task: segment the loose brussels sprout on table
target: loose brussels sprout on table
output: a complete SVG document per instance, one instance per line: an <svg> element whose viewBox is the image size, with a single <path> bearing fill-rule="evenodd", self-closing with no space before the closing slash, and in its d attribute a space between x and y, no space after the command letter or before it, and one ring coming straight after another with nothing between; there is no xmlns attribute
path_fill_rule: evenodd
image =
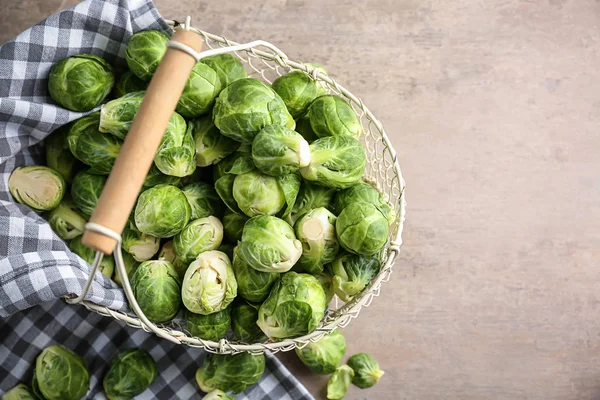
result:
<svg viewBox="0 0 600 400"><path fill-rule="evenodd" d="M358 138L362 132L362 127L360 121L351 106L345 100L338 96L334 95L325 95L317 98L310 104L308 111L311 127L316 136L320 138L330 136L346 135L351 137Z"/></svg>
<svg viewBox="0 0 600 400"><path fill-rule="evenodd" d="M242 79L247 78L248 74L240 60L240 59L230 54L221 54L203 58L200 62L209 66L216 72L221 84L221 88L224 89L233 82Z"/></svg>
<svg viewBox="0 0 600 400"><path fill-rule="evenodd" d="M243 214L236 213L228 209L225 212L222 222L224 230L224 236L227 241L237 244L237 242L241 239L244 226L247 221L250 218Z"/></svg>
<svg viewBox="0 0 600 400"><path fill-rule="evenodd" d="M332 332L324 336L316 342L310 342L302 348L296 348L295 351L300 360L315 373L322 374L330 374L334 372L340 364L346 350L346 342L344 337L340 331L337 329Z"/></svg>
<svg viewBox="0 0 600 400"><path fill-rule="evenodd" d="M66 188L66 184L62 176L56 171L50 168L44 166L32 165L33 166L17 167L11 174L8 181L8 187L11 194L18 203L26 205L37 211L44 211L51 210L59 205L65 193Z"/></svg>
<svg viewBox="0 0 600 400"><path fill-rule="evenodd" d="M195 144L196 154L196 165L200 167L205 167L217 163L227 156L235 152L239 146L239 142L221 134L217 127L214 124L210 115L202 118L190 121L192 127Z"/></svg>
<svg viewBox="0 0 600 400"><path fill-rule="evenodd" d="M170 185L161 184L146 190L141 193L138 199L135 209L135 224L138 230L146 234L160 238L168 238L174 236L182 230L186 226L190 219L191 215L191 208L186 197L180 189L174 186Z"/></svg>
<svg viewBox="0 0 600 400"><path fill-rule="evenodd" d="M70 124L67 124L54 131L44 140L46 161L47 166L57 171L64 179L67 183L71 183L77 171L80 169L81 165L79 161L71 152L69 148L69 144L67 138L69 132Z"/></svg>
<svg viewBox="0 0 600 400"><path fill-rule="evenodd" d="M303 115L307 110L309 106L318 95L317 83L308 75L301 71L293 71L280 77L273 82L272 87L275 92L281 97L293 118L296 119Z"/></svg>
<svg viewBox="0 0 600 400"><path fill-rule="evenodd" d="M175 186L179 186L183 178L174 176L163 174L153 162L144 181L143 186L143 190L156 186L160 184L167 184Z"/></svg>
<svg viewBox="0 0 600 400"><path fill-rule="evenodd" d="M99 105L109 95L114 83L114 76L112 68L108 62L100 57L87 54L78 54L62 60L55 64L51 68L48 80L48 91L53 100L61 106L70 110L81 112L88 111Z"/></svg>
<svg viewBox="0 0 600 400"><path fill-rule="evenodd" d="M313 209L323 207L331 210L333 206L331 206L336 189L330 188L306 181L302 181L301 187L291 212L286 220L293 226L298 219L298 218Z"/></svg>
<svg viewBox="0 0 600 400"><path fill-rule="evenodd" d="M178 258L186 264L191 262L203 252L217 249L221 244L223 236L223 227L220 221L212 216L201 218L191 221L181 232L174 236L173 243L175 252Z"/></svg>
<svg viewBox="0 0 600 400"><path fill-rule="evenodd" d="M208 112L212 109L216 98L222 89L221 82L215 71L207 65L199 62L195 64L186 83L180 98L177 104L176 111L187 118L193 118L198 117Z"/></svg>
<svg viewBox="0 0 600 400"><path fill-rule="evenodd" d="M156 363L150 354L146 351L142 349L129 349L120 353L112 360L109 368L103 380L103 387L106 394L109 399L131 399L140 394L150 387L157 377L157 368Z"/></svg>
<svg viewBox="0 0 600 400"><path fill-rule="evenodd" d="M297 172L299 168L308 166L310 163L310 155L309 144L300 134L286 127L275 125L270 125L259 132L254 139L252 146L252 155L254 164L259 170L265 174L273 176L279 176Z"/></svg>
<svg viewBox="0 0 600 400"><path fill-rule="evenodd" d="M264 333L257 324L258 316L258 311L259 305L257 305L240 300L235 302L232 307L231 317L232 333L232 339L244 343L250 344L259 342L263 342L268 339Z"/></svg>
<svg viewBox="0 0 600 400"><path fill-rule="evenodd" d="M336 216L325 208L321 207L312 210L302 216L295 224L295 230L296 236L302 244L303 249L302 254L295 267L300 271L304 271L312 274L316 274L322 272L325 265L333 261L339 250L339 245L336 237L335 226Z"/></svg>
<svg viewBox="0 0 600 400"><path fill-rule="evenodd" d="M151 321L155 323L164 323L169 321L176 315L179 310L181 302L181 282L176 270L170 262L162 260L150 260L142 263L137 269L133 275L131 283L134 296L145 316Z"/></svg>
<svg viewBox="0 0 600 400"><path fill-rule="evenodd" d="M213 250L202 253L189 265L184 278L181 293L183 303L188 310L197 314L207 315L225 309L233 300L237 294L237 283L233 271L231 263L227 255L219 251Z"/></svg>
<svg viewBox="0 0 600 400"><path fill-rule="evenodd" d="M149 260L159 251L160 245L160 239L153 236L142 233L136 228L134 224L130 222L125 228L122 234L122 249L133 256L136 261L141 262Z"/></svg>
<svg viewBox="0 0 600 400"><path fill-rule="evenodd" d="M84 245L81 241L82 236L79 236L70 241L69 246L70 250L72 251L83 259L89 264L92 265L95 258L96 252L90 248ZM104 256L98 268L101 273L106 277L111 278L113 274L115 267L115 262L113 256Z"/></svg>
<svg viewBox="0 0 600 400"><path fill-rule="evenodd" d="M2 400L38 400L37 398L29 388L24 384L19 384L4 394L2 396Z"/></svg>
<svg viewBox="0 0 600 400"><path fill-rule="evenodd" d="M340 213L336 222L336 230L339 242L344 249L353 253L369 256L378 253L385 245L389 236L389 221L376 207L368 203L353 203L348 206Z"/></svg>
<svg viewBox="0 0 600 400"><path fill-rule="evenodd" d="M364 289L379 272L381 264L377 257L369 257L342 252L332 263L333 281L334 291L341 300L346 302L351 301L353 297Z"/></svg>
<svg viewBox="0 0 600 400"><path fill-rule="evenodd" d="M228 395L224 392L220 390L217 389L212 391L202 398L202 400L235 400L234 398Z"/></svg>
<svg viewBox="0 0 600 400"><path fill-rule="evenodd" d="M218 341L222 338L225 337L231 325L231 309L229 307L208 315L196 314L189 311L186 312L186 325L191 334L196 337L206 340L214 341Z"/></svg>
<svg viewBox="0 0 600 400"><path fill-rule="evenodd" d="M120 139L124 139L131 127L134 118L142 102L146 92L144 91L135 91L127 94L119 98L110 101L101 106L100 119L98 128L100 132L110 133Z"/></svg>
<svg viewBox="0 0 600 400"><path fill-rule="evenodd" d="M148 30L134 34L129 40L125 56L128 67L136 76L144 81L149 81L155 72L167 49L166 45L169 39L164 33L154 30Z"/></svg>
<svg viewBox="0 0 600 400"><path fill-rule="evenodd" d="M237 249L234 248L233 269L238 285L238 292L241 297L252 302L261 302L267 298L273 285L279 278L279 274L275 272L262 272L255 269L241 259L237 254Z"/></svg>
<svg viewBox="0 0 600 400"><path fill-rule="evenodd" d="M65 196L57 207L52 210L49 215L48 221L53 231L63 240L70 240L84 233L83 232L86 220L78 211L70 196Z"/></svg>
<svg viewBox="0 0 600 400"><path fill-rule="evenodd" d="M114 98L118 98L123 96L128 93L145 90L147 89L147 83L139 78L129 70L126 70L119 76L113 88L112 94Z"/></svg>
<svg viewBox="0 0 600 400"><path fill-rule="evenodd" d="M191 208L191 219L193 220L210 216L220 217L222 215L225 208L219 196L212 185L204 182L197 182L184 186L182 189L183 193L186 197Z"/></svg>
<svg viewBox="0 0 600 400"><path fill-rule="evenodd" d="M47 400L81 400L89 390L90 378L89 373L82 358L70 350L58 345L46 347L36 359L34 374L34 384L32 384L43 396Z"/></svg>
<svg viewBox="0 0 600 400"><path fill-rule="evenodd" d="M107 179L105 176L95 175L86 171L82 171L76 175L71 186L71 197L76 206L85 217L89 218L92 214L99 200L101 193L104 188Z"/></svg>
<svg viewBox="0 0 600 400"><path fill-rule="evenodd" d="M257 324L268 337L276 340L304 335L314 331L324 316L325 308L325 294L318 280L311 275L288 272L281 277L274 285L269 296L260 307Z"/></svg>
<svg viewBox="0 0 600 400"><path fill-rule="evenodd" d="M126 252L123 252L122 255L124 265L127 275L129 281L131 282L133 275L139 266L141 262L136 261L134 257L130 254ZM113 280L118 286L123 287L123 282L119 270L115 265Z"/></svg>
<svg viewBox="0 0 600 400"><path fill-rule="evenodd" d="M173 113L155 156L154 162L158 169L164 174L178 177L183 177L191 174L196 170L194 140L192 134L192 128L188 129L185 121L182 116L177 113Z"/></svg>
<svg viewBox="0 0 600 400"><path fill-rule="evenodd" d="M379 191L368 183L364 182L360 182L355 185L345 190L337 192L333 204L333 211L338 215L349 205L353 203L368 203L376 207L386 218L391 225L396 217L394 209L386 202Z"/></svg>
<svg viewBox="0 0 600 400"><path fill-rule="evenodd" d="M259 355L254 355L244 352L233 355L226 355L210 354L205 358L203 366L196 372L196 380L199 385L201 390L207 393L217 389L227 392L239 393L260 380L265 368L265 356L261 354Z"/></svg>
<svg viewBox="0 0 600 400"><path fill-rule="evenodd" d="M354 375L352 379L353 384L362 389L371 387L377 383L383 375L384 371L380 370L379 365L371 356L365 353L359 353L349 357L347 364L354 371Z"/></svg>
<svg viewBox="0 0 600 400"><path fill-rule="evenodd" d="M354 376L354 371L347 365L343 365L336 369L331 376L328 382L327 387L327 399L336 400L344 398Z"/></svg>

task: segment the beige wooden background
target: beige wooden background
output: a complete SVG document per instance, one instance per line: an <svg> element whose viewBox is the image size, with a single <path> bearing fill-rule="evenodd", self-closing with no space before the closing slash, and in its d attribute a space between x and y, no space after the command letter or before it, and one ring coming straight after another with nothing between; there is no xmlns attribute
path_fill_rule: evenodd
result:
<svg viewBox="0 0 600 400"><path fill-rule="evenodd" d="M378 359L386 373L377 387L364 391L352 388L347 399L561 399L600 399L600 0L365 0L361 1L305 0L239 1L155 0L159 9L167 19L193 14L197 27L241 41L260 38L276 43L293 58L323 63L334 77L362 98L387 127L397 151L407 182L408 215L402 252L391 281L383 287L382 296L345 330L350 354L364 350ZM0 0L0 41L4 41L51 13L73 4L75 0ZM325 380L309 373L289 355L282 358L319 399Z"/></svg>

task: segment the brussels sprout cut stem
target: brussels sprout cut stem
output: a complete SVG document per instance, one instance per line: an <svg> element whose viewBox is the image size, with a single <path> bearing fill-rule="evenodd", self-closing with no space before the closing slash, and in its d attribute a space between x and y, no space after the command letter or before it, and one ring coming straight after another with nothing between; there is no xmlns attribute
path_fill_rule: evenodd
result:
<svg viewBox="0 0 600 400"><path fill-rule="evenodd" d="M19 167L14 170L10 176L8 182L8 186L11 194L17 202L29 206L35 210L42 211L50 210L58 206L63 197L65 192L66 184L62 176L57 172L47 167L34 165L34 166Z"/></svg>
<svg viewBox="0 0 600 400"><path fill-rule="evenodd" d="M308 166L310 163L310 152L308 142L299 134L285 127L274 125L270 125L259 132L254 139L252 146L252 155L254 163L259 170L264 173L273 176L279 176L297 172L299 168Z"/></svg>
<svg viewBox="0 0 600 400"><path fill-rule="evenodd" d="M335 228L336 216L326 209L322 207L310 211L300 218L295 225L295 231L298 238L302 243L303 249L302 255L298 261L297 266L300 270L315 274L323 271L324 265L333 261L339 250L339 245L336 237Z"/></svg>

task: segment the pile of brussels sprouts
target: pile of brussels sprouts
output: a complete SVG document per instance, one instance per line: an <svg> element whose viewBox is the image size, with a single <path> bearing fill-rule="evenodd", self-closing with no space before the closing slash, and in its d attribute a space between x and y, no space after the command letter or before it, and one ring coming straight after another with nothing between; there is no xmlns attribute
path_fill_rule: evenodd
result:
<svg viewBox="0 0 600 400"><path fill-rule="evenodd" d="M358 139L363 128L351 106L339 96L327 94L325 88L304 72L294 71L277 79L271 86L248 76L241 62L232 55L219 55L205 58L195 65L167 128L134 209L122 234L125 266L136 299L146 316L155 323L168 323L183 309L188 331L200 339L217 341L225 337L237 342L251 343L297 337L313 332L319 324L334 293L345 303L361 292L380 271L380 255L389 237L389 228L396 217L394 211L374 187L362 180L366 162L365 150ZM53 65L49 78L48 91L57 104L74 111L91 111L101 104L100 111L92 112L52 133L45 141L46 164L16 168L9 179L9 189L16 200L45 215L56 234L69 243L70 249L92 264L95 253L80 243L84 225L91 215L145 93L145 88L166 50L167 36L159 31L143 31L132 36L125 55L129 69L117 76L104 59L89 55L75 55ZM104 257L100 271L120 285L122 281L111 257ZM206 387L211 387L213 368L210 363L202 376Z"/></svg>

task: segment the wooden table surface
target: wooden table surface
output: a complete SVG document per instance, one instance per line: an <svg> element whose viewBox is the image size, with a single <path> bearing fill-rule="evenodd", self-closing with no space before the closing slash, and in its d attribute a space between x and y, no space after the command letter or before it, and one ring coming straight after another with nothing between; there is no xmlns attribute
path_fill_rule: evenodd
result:
<svg viewBox="0 0 600 400"><path fill-rule="evenodd" d="M343 331L349 344L347 353L368 352L378 360L386 373L377 387L363 391L352 387L347 399L568 399L600 399L600 1L585 0L367 0L356 2L327 0L215 1L181 0L155 0L159 9L167 19L193 15L196 26L238 41L262 38L276 43L293 58L324 63L331 75L359 95L386 127L397 150L407 185L408 213L401 256L379 298ZM43 17L75 2L71 0L0 1L0 42L8 39ZM289 354L281 357L319 399L326 379L309 373Z"/></svg>

